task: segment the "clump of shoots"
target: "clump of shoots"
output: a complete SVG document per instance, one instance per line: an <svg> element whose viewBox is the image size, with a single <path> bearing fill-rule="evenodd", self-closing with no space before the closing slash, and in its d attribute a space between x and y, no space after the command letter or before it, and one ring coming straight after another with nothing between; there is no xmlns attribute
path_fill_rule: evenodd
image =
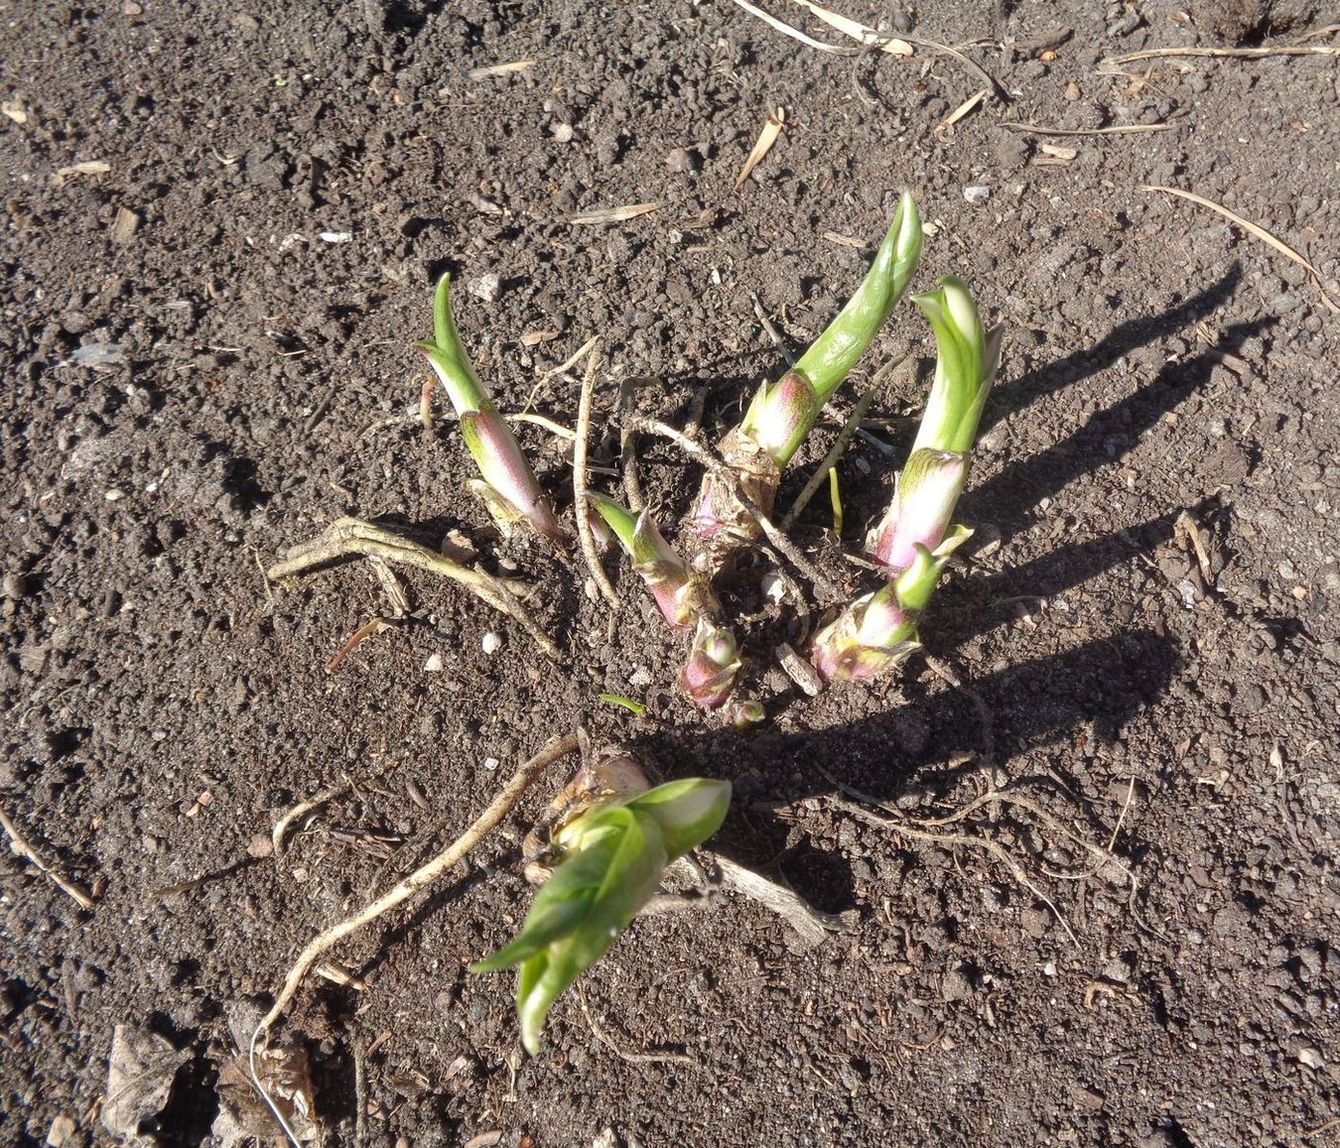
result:
<svg viewBox="0 0 1340 1148"><path fill-rule="evenodd" d="M858 598L815 636L810 659L824 680L869 679L896 667L918 646L917 624L951 555L971 534L970 529L950 525L968 473L969 454L977 433L982 409L998 368L1003 326L986 330L967 286L955 278L944 278L937 290L913 299L931 323L937 343L937 365L931 393L910 457L897 481L893 501L883 520L867 535L866 551L888 569L889 579L881 589Z"/></svg>
<svg viewBox="0 0 1340 1148"><path fill-rule="evenodd" d="M661 534L647 509L636 515L608 497L588 492L587 496L633 560L634 570L642 577L672 630L695 629L689 656L679 676L679 686L700 709L716 710L726 703L741 665L734 635L718 622L721 608L705 577L691 568Z"/></svg>
<svg viewBox="0 0 1340 1148"><path fill-rule="evenodd" d="M862 284L834 320L793 367L775 383L765 383L755 395L741 423L721 442L721 455L737 477L741 491L766 514L771 512L782 472L810 430L823 407L872 342L916 270L922 243L922 228L916 205L909 192L904 193L885 237ZM694 515L694 528L700 536L728 546L754 540L760 531L757 522L745 513L714 475L705 476Z"/></svg>
<svg viewBox="0 0 1340 1148"><path fill-rule="evenodd" d="M566 541L567 536L554 513L512 431L489 398L458 335L450 305L449 293L450 275L444 273L437 285L433 312L434 340L416 342L415 346L424 353L447 394L457 414L463 437L482 477L469 483L497 522L505 527L522 520L556 544Z"/></svg>
<svg viewBox="0 0 1340 1148"><path fill-rule="evenodd" d="M553 1001L609 949L659 887L665 866L709 838L723 822L730 799L730 783L705 779L685 779L647 789L644 777L640 793L622 792L594 804L562 826L552 836L558 860L548 880L538 892L518 937L492 956L470 967L477 974L519 966L516 1001L523 1045L532 1056L538 1052L541 1031ZM626 785L637 765L620 753L621 775Z"/></svg>

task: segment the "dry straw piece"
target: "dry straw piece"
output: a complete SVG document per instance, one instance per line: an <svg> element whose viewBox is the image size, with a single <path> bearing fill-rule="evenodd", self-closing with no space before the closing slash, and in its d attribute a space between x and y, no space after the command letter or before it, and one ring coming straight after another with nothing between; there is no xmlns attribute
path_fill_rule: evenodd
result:
<svg viewBox="0 0 1340 1148"><path fill-rule="evenodd" d="M476 68L469 71L468 77L471 81L475 81L514 74L524 71L534 65L536 61L532 58L514 61Z"/></svg>
<svg viewBox="0 0 1340 1148"><path fill-rule="evenodd" d="M736 179L732 191L738 191L758 163L767 155L785 126L786 120L785 108L777 105L769 114L766 122Z"/></svg>
<svg viewBox="0 0 1340 1148"><path fill-rule="evenodd" d="M620 222L659 210L663 205L662 201L639 203L578 213L569 216L565 219L569 224L590 225L599 225Z"/></svg>
<svg viewBox="0 0 1340 1148"><path fill-rule="evenodd" d="M746 0L734 0L734 3L748 13L763 21L779 32L807 46L823 52L837 54L849 54L854 50L835 45L828 44L814 39L798 29L750 3Z"/></svg>
<svg viewBox="0 0 1340 1148"><path fill-rule="evenodd" d="M1320 273L1314 264L1294 248L1260 226L1249 221L1222 205L1189 191L1158 185L1141 185L1136 189L1142 192L1161 192L1207 208L1223 216L1289 259L1303 267L1310 273L1323 303L1332 314L1340 313L1340 305L1330 298L1322 286Z"/></svg>
<svg viewBox="0 0 1340 1148"><path fill-rule="evenodd" d="M810 0L793 0L829 26L864 44L885 53L905 57L913 55L914 49L907 40L885 36L868 26L825 8Z"/></svg>

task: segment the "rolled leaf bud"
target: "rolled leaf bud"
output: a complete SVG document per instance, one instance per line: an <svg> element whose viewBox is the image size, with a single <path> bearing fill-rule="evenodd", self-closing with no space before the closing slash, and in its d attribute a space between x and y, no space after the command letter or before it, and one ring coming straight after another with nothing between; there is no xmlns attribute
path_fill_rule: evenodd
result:
<svg viewBox="0 0 1340 1148"><path fill-rule="evenodd" d="M734 636L730 631L703 618L698 623L688 659L679 676L679 685L699 707L705 710L714 710L721 707L727 699L741 665Z"/></svg>
<svg viewBox="0 0 1340 1148"><path fill-rule="evenodd" d="M700 617L715 617L720 608L704 577L690 569L674 548L664 539L647 509L636 516L613 500L588 491L586 495L632 559L635 571L642 577L669 625L677 630L694 626Z"/></svg>
<svg viewBox="0 0 1340 1148"><path fill-rule="evenodd" d="M912 450L925 449L962 453L969 451L975 441L981 413L998 368L1004 327L1000 324L988 331L984 328L968 287L960 279L945 277L936 290L912 298L931 323L937 343L937 363L931 394Z"/></svg>
<svg viewBox="0 0 1340 1148"><path fill-rule="evenodd" d="M489 972L519 965L517 1006L523 1044L532 1055L538 1053L540 1033L554 999L608 950L658 888L666 865L712 835L724 819L730 796L730 784L696 778L656 787L628 801L597 806L567 826L559 835L563 856L547 883L540 889L518 937L489 958L470 967L472 972Z"/></svg>
<svg viewBox="0 0 1340 1148"><path fill-rule="evenodd" d="M894 498L883 520L866 537L866 552L895 572L905 569L914 561L917 546L932 550L939 546L949 528L967 474L968 454L922 448L913 451L896 482Z"/></svg>
<svg viewBox="0 0 1340 1148"><path fill-rule="evenodd" d="M771 511L782 472L813 425L826 402L870 345L916 269L922 244L922 228L916 205L909 192L904 193L887 233L862 284L834 320L793 367L774 384L766 382L755 395L740 425L729 433L720 445L723 458L738 475L743 492L767 514ZM758 525L744 514L710 474L705 479L693 519L695 530L704 538L735 542L752 540L758 536Z"/></svg>
<svg viewBox="0 0 1340 1148"><path fill-rule="evenodd" d="M444 274L437 284L434 308L434 340L414 344L423 352L450 399L460 421L463 438L480 471L482 482L472 482L472 488L482 497L491 515L505 525L522 519L556 544L567 538L511 430L489 398L458 335L450 307L449 294L450 275Z"/></svg>

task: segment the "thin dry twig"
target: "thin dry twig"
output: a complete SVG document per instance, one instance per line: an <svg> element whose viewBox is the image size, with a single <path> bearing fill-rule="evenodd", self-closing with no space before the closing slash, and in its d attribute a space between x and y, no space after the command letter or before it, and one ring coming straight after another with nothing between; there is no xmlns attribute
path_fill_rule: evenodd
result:
<svg viewBox="0 0 1340 1148"><path fill-rule="evenodd" d="M321 791L313 797L294 806L274 823L271 838L273 856L277 859L282 855L286 836L289 828L295 821L353 788L353 782L347 778L344 782Z"/></svg>
<svg viewBox="0 0 1340 1148"><path fill-rule="evenodd" d="M586 498L587 484L587 458L589 431L595 382L600 364L600 352L598 342L590 351L581 387L573 452L572 471L574 494L574 508L580 549L594 581L602 596L617 610L621 605L621 601L600 562L590 524L590 509Z"/></svg>
<svg viewBox="0 0 1340 1148"><path fill-rule="evenodd" d="M1071 136L1075 137L1174 131L1179 125L1174 123L1112 125L1104 127L1085 129L1071 129L1011 122L1004 122L1001 127L1020 133L1050 136Z"/></svg>
<svg viewBox="0 0 1340 1148"><path fill-rule="evenodd" d="M0 809L0 826L9 837L11 852L29 862L83 909L91 910L95 903L89 894L66 878L56 869L44 860L22 834L4 811Z"/></svg>
<svg viewBox="0 0 1340 1148"><path fill-rule="evenodd" d="M1289 259L1303 267L1310 273L1324 304L1332 314L1340 313L1340 307L1327 294L1322 286L1320 273L1313 263L1294 248L1258 225L1251 222L1220 204L1192 192L1160 185L1139 185L1138 190L1142 192L1161 192L1207 208L1226 218Z"/></svg>
<svg viewBox="0 0 1340 1148"><path fill-rule="evenodd" d="M283 1013L310 971L328 951L346 937L408 901L451 869L502 821L532 784L555 762L577 750L578 742L575 734L553 738L533 757L522 765L488 806L456 840L365 908L321 932L305 947L286 976L275 1003L260 1023L252 1040L253 1050L257 1038L267 1031Z"/></svg>
<svg viewBox="0 0 1340 1148"><path fill-rule="evenodd" d="M526 423L540 427L556 437L566 441L574 441L577 437L575 431L566 427L547 417L532 413L522 412L503 416L508 421Z"/></svg>
<svg viewBox="0 0 1340 1148"><path fill-rule="evenodd" d="M1272 47L1244 48L1176 47L1144 49L1105 60L1101 63L1118 65L1162 57L1209 58L1221 58L1253 60L1277 56L1340 56L1340 46L1320 45L1285 45Z"/></svg>
<svg viewBox="0 0 1340 1148"><path fill-rule="evenodd" d="M822 52L840 55L854 55L856 50L826 43L816 40L800 30L759 8L745 0L733 0L740 8L764 22L777 31L807 46Z"/></svg>
<svg viewBox="0 0 1340 1148"><path fill-rule="evenodd" d="M755 314L765 333L776 349L783 357L789 368L795 368L796 356L787 343L764 309L761 301L756 293L751 292L750 296Z"/></svg>
<svg viewBox="0 0 1340 1148"><path fill-rule="evenodd" d="M990 93L990 89L982 88L963 101L960 105L946 116L933 130L938 133L949 129L969 114L982 103Z"/></svg>
<svg viewBox="0 0 1340 1148"><path fill-rule="evenodd" d="M358 646L370 638L391 627L391 623L381 616L377 616L360 626L328 661L325 668L327 673L334 673Z"/></svg>
<svg viewBox="0 0 1340 1148"><path fill-rule="evenodd" d="M764 906L785 920L799 936L808 949L820 944L828 932L850 932L853 926L849 918L842 915L825 913L815 909L793 890L715 852L700 849L700 854L718 869L722 885Z"/></svg>
<svg viewBox="0 0 1340 1148"><path fill-rule="evenodd" d="M536 61L532 58L519 60L478 67L470 70L467 74L469 79L476 82L485 79L511 75L528 69L534 65Z"/></svg>
<svg viewBox="0 0 1340 1148"><path fill-rule="evenodd" d="M630 376L620 382L617 401L617 411L620 428L620 463L622 479L629 510L637 514L647 505L637 470L636 447L637 433L625 416L630 404L633 390L636 386L662 382L658 377Z"/></svg>
<svg viewBox="0 0 1340 1148"><path fill-rule="evenodd" d="M638 430L663 437L673 442L712 473L713 477L722 484L747 515L755 520L773 548L788 559L809 581L816 591L820 591L831 601L843 596L841 590L826 576L814 566L756 504L743 491L735 473L714 450L688 437L673 427L658 420L637 416L631 422Z"/></svg>
<svg viewBox="0 0 1340 1148"><path fill-rule="evenodd" d="M581 1008L593 1035L601 1043L610 1049L621 1059L630 1063L672 1063L700 1067L697 1061L685 1054L669 1052L636 1052L625 1050L595 1018L590 1009L583 986L578 982L576 994Z"/></svg>
<svg viewBox="0 0 1340 1148"><path fill-rule="evenodd" d="M484 602L517 621L546 653L555 660L562 660L559 648L531 617L521 603L502 582L482 571L461 564L388 528L354 518L339 518L318 537L291 550L286 559L270 567L266 575L273 583L294 577L351 556L375 557L416 567L463 585Z"/></svg>
<svg viewBox="0 0 1340 1148"><path fill-rule="evenodd" d="M656 211L665 206L661 200L613 207L572 214L566 217L566 223L580 225L601 225L625 221Z"/></svg>
<svg viewBox="0 0 1340 1148"><path fill-rule="evenodd" d="M846 449L882 385L889 374L899 365L900 361L887 364L878 372L870 385L859 397L853 410L846 420L837 438L824 459L798 495L779 526L783 530L789 530L799 515L817 492Z"/></svg>
<svg viewBox="0 0 1340 1148"><path fill-rule="evenodd" d="M355 1093L355 1148L362 1148L366 1144L367 1136L366 1054L361 1037L352 1035L350 1045L355 1073L354 1089Z"/></svg>
<svg viewBox="0 0 1340 1148"><path fill-rule="evenodd" d="M913 49L908 40L885 36L868 26L823 7L811 0L793 0L824 23L866 46L888 54L906 57L913 55Z"/></svg>

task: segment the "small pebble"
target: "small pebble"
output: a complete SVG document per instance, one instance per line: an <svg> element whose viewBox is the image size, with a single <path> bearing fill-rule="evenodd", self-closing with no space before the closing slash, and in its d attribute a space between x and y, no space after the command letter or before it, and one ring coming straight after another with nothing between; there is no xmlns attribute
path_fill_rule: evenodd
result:
<svg viewBox="0 0 1340 1148"><path fill-rule="evenodd" d="M982 185L970 185L963 188L963 194L966 201L970 203L975 203L983 201L990 197L991 192L989 187Z"/></svg>
<svg viewBox="0 0 1340 1148"><path fill-rule="evenodd" d="M492 757L486 757L482 764L484 769L491 772L497 770L501 764L498 758Z"/></svg>
<svg viewBox="0 0 1340 1148"><path fill-rule="evenodd" d="M428 658L423 667L425 673L438 673L442 672L444 665L443 660L440 654L434 653Z"/></svg>
<svg viewBox="0 0 1340 1148"><path fill-rule="evenodd" d="M503 644L503 639L498 633L489 631L483 637L481 643L483 651L488 655L492 655L498 651Z"/></svg>
<svg viewBox="0 0 1340 1148"><path fill-rule="evenodd" d="M16 601L25 597L31 592L33 584L29 576L25 574L15 572L4 575L3 584L3 594L5 598Z"/></svg>
<svg viewBox="0 0 1340 1148"><path fill-rule="evenodd" d="M690 174L697 170L698 164L697 157L691 152L684 148L676 148L667 153L666 160L667 164L672 171L683 174Z"/></svg>
<svg viewBox="0 0 1340 1148"><path fill-rule="evenodd" d="M491 273L483 275L471 280L468 285L468 290L470 294L483 301L490 303L497 301L501 293L501 278L496 274Z"/></svg>
<svg viewBox="0 0 1340 1148"><path fill-rule="evenodd" d="M572 125L567 123L558 123L553 126L551 130L553 136L556 142L563 144L571 142L574 137L574 129Z"/></svg>

